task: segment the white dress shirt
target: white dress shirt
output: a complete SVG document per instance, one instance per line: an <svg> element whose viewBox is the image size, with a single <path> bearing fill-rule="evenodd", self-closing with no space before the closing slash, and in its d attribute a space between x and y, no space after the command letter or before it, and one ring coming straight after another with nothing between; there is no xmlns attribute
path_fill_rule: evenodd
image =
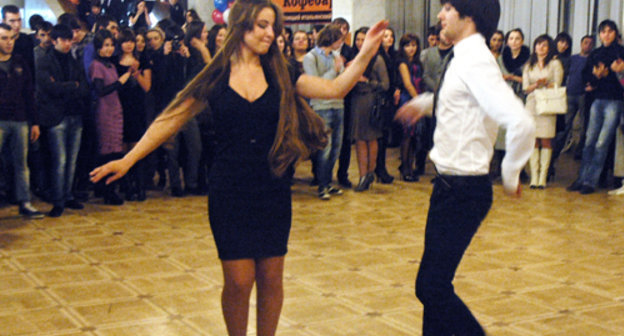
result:
<svg viewBox="0 0 624 336"><path fill-rule="evenodd" d="M437 120L434 136L434 146L429 155L440 174L451 175L484 175L488 173L499 126L503 126L507 129L506 140L506 154L502 163L502 177L505 190L514 193L518 187L520 172L530 156L535 143L535 125L533 119L520 100L503 79L499 66L488 48L482 34L473 34L454 45L454 56L448 67L440 89L435 113Z"/></svg>

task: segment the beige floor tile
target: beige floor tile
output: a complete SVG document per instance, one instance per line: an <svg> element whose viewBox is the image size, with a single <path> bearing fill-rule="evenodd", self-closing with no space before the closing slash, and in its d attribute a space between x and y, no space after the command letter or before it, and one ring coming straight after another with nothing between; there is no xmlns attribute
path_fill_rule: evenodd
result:
<svg viewBox="0 0 624 336"><path fill-rule="evenodd" d="M4 292L15 291L22 291L32 289L38 286L25 275L20 273L13 273L0 273L0 293Z"/></svg>
<svg viewBox="0 0 624 336"><path fill-rule="evenodd" d="M206 289L183 292L173 294L161 293L156 294L149 300L169 313L176 315L197 315L204 314L209 311L215 311L220 310L220 300L215 301L214 298L220 296L221 292L221 287L211 287Z"/></svg>
<svg viewBox="0 0 624 336"><path fill-rule="evenodd" d="M30 332L36 335L42 335L52 330L61 333L69 333L79 331L80 325L71 318L66 312L61 309L53 308L48 309L34 310L22 312L14 315L0 316L0 324L3 328L7 327L9 330L13 329L14 333L9 333L9 335L17 335L24 333ZM26 328L21 333L19 330L20 328ZM10 325L13 320L15 325ZM4 335L1 330L0 335ZM34 330L34 332L28 330Z"/></svg>
<svg viewBox="0 0 624 336"><path fill-rule="evenodd" d="M199 289L207 289L215 286L211 283L198 278L189 273L181 273L179 274L167 274L159 276L152 276L128 279L126 282L139 290L142 295L160 295L181 292L187 292Z"/></svg>
<svg viewBox="0 0 624 336"><path fill-rule="evenodd" d="M89 262L75 253L56 253L54 254L44 254L15 257L16 262L22 267L29 270L49 269L56 267L88 265Z"/></svg>
<svg viewBox="0 0 624 336"><path fill-rule="evenodd" d="M199 334L198 331L191 328L178 321L172 321L174 322L156 323L152 323L140 325L134 325L119 327L97 329L97 334L101 336L123 336L127 335L140 336L164 336L168 335L175 336L194 336Z"/></svg>
<svg viewBox="0 0 624 336"><path fill-rule="evenodd" d="M28 290L30 291L18 292L0 293L0 315L12 314L28 310L51 308L57 305L50 297L46 295L40 290Z"/></svg>
<svg viewBox="0 0 624 336"><path fill-rule="evenodd" d="M156 274L162 274L170 272L179 272L184 270L179 267L177 267L166 261L166 258L140 258L102 264L103 267L110 270L119 277L128 278L144 276Z"/></svg>
<svg viewBox="0 0 624 336"><path fill-rule="evenodd" d="M125 299L130 299L135 297L138 295L117 281L110 280L108 281L102 281L75 283L57 286L53 286L49 288L50 292L62 300L66 304L71 305L91 303L113 302Z"/></svg>
<svg viewBox="0 0 624 336"><path fill-rule="evenodd" d="M146 202L128 202L120 207L104 205L100 199L86 203L85 211L69 211L60 218L28 221L18 216L14 206L0 207L0 335L57 336L174 336L199 335L222 336L226 333L220 306L222 273L207 218L206 197L173 198L159 191L150 191ZM564 154L559 163L557 180L545 190L525 189L521 200L504 197L500 183L494 186L494 204L463 259L454 282L455 289L491 335L502 336L624 335L624 197L609 197L602 191L586 197L564 191L579 165ZM293 189L293 222L285 271L285 301L277 335L292 336L360 335L421 335L422 306L414 295L414 283L423 249L423 238L431 188L432 168L418 184L398 181L390 185L373 184L373 190L359 194L346 189L344 195L323 203L316 196L316 187L309 187L310 169L308 161L298 168ZM251 299L248 335L255 335L255 289ZM389 170L396 172L398 149L389 149ZM350 179L355 180L357 169L352 162ZM50 206L36 201L35 205L45 210Z"/></svg>
<svg viewBox="0 0 624 336"><path fill-rule="evenodd" d="M78 266L61 267L53 269L32 271L31 274L39 281L47 286L54 285L77 282L92 281L110 279L110 277L96 266L86 265L76 265Z"/></svg>
<svg viewBox="0 0 624 336"><path fill-rule="evenodd" d="M403 336L413 335L413 332L401 329L395 326L390 325L388 322L378 318L370 317L366 317L368 318L349 320L337 320L311 325L306 328L308 330L314 335L321 336L367 336L390 335Z"/></svg>
<svg viewBox="0 0 624 336"><path fill-rule="evenodd" d="M144 300L139 300L136 299L128 301L122 301L103 304L97 304L76 306L72 308L90 325L96 327L101 325L140 322L147 323L151 320L160 320L168 315L165 312L148 303Z"/></svg>

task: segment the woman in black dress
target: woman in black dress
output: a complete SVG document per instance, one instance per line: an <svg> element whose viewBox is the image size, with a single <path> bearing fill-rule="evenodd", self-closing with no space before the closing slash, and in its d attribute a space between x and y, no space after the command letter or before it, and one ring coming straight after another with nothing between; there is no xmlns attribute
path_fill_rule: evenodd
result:
<svg viewBox="0 0 624 336"><path fill-rule="evenodd" d="M344 73L332 81L290 71L275 42L276 32L282 32L283 19L281 9L270 0L237 0L231 9L230 16L231 25L222 52L217 53L211 63L186 87L154 122L134 149L121 159L97 168L91 173L93 182L104 179L109 183L123 176L133 164L153 150L173 134L197 113L210 106L217 137L216 157L211 172L209 195L209 218L224 273L224 286L222 294L222 308L229 335L246 335L250 293L255 282L257 286L257 335L275 335L283 300L283 269L291 220L291 200L290 185L294 163L301 158L307 158L310 151L325 147L326 137L323 121L310 109L301 96L325 99L343 97L356 83L379 46L387 22L381 21L370 29L361 51Z"/></svg>
<svg viewBox="0 0 624 336"><path fill-rule="evenodd" d="M129 71L133 74L126 83L122 86L118 92L123 111L123 133L124 151L129 151L139 140L146 130L146 94L151 90L151 67L149 62L140 62L138 54L136 50L136 37L134 32L130 28L126 28L121 31L118 41L121 47L121 54L118 61L115 65L118 73L125 73ZM126 200L137 200L142 201L146 199L145 186L145 170L143 162L139 162L136 166L131 169L125 185Z"/></svg>

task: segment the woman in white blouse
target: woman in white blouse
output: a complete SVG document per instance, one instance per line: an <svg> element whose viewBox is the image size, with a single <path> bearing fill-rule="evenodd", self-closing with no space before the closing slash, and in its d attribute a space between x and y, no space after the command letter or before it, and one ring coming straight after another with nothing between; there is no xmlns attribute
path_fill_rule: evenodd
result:
<svg viewBox="0 0 624 336"><path fill-rule="evenodd" d="M537 89L562 85L563 73L563 68L560 61L554 58L555 52L554 43L551 37L544 34L536 38L533 47L533 52L523 70L523 90L528 95L526 101L526 108L532 113L535 118L536 126L536 139L535 148L530 158L530 163L531 177L530 188L536 188L543 189L546 185L547 176L552 154L552 147L551 140L554 138L556 130L556 115L536 115L536 101L534 91Z"/></svg>

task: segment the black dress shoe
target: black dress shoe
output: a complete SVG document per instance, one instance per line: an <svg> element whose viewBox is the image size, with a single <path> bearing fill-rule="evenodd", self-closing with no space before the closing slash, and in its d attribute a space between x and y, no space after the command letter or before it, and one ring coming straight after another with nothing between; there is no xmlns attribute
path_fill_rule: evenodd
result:
<svg viewBox="0 0 624 336"><path fill-rule="evenodd" d="M64 207L58 206L54 206L48 214L49 217L59 217L63 214L64 210Z"/></svg>
<svg viewBox="0 0 624 336"><path fill-rule="evenodd" d="M84 209L84 205L76 200L74 199L73 199L65 202L65 207L68 208L78 210Z"/></svg>
<svg viewBox="0 0 624 336"><path fill-rule="evenodd" d="M593 193L595 192L595 188L591 187L592 186L583 185L580 190L579 192L584 195Z"/></svg>
<svg viewBox="0 0 624 336"><path fill-rule="evenodd" d="M146 193L144 189L140 189L137 194L137 201L141 202L146 200Z"/></svg>
<svg viewBox="0 0 624 336"><path fill-rule="evenodd" d="M583 186L581 181L577 179L577 180L572 183L572 184L565 189L568 191L580 191Z"/></svg>
<svg viewBox="0 0 624 336"><path fill-rule="evenodd" d="M112 205L121 205L125 202L124 201L118 194L113 191L109 191L105 196L104 199L105 204Z"/></svg>
<svg viewBox="0 0 624 336"><path fill-rule="evenodd" d="M338 183L344 188L349 189L353 187L352 183L351 183L347 177L339 177L338 179Z"/></svg>
<svg viewBox="0 0 624 336"><path fill-rule="evenodd" d="M184 195L183 189L175 187L177 188L172 188L171 193L173 197L183 197Z"/></svg>

